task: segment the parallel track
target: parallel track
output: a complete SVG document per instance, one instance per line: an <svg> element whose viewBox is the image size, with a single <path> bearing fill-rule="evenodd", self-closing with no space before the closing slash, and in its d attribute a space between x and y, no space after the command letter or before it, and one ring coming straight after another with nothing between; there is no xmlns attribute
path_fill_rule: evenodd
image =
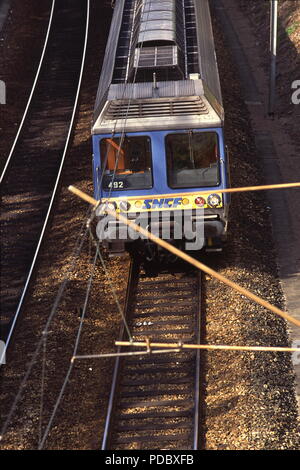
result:
<svg viewBox="0 0 300 470"><path fill-rule="evenodd" d="M199 431L201 391L200 382L200 356L199 352L173 352L162 354L153 353L146 356L133 356L116 360L104 435L101 450L108 449L118 450L123 449L198 449L200 445ZM162 342L169 341L199 342L201 329L201 276L193 271L185 272L181 269L158 273L155 278L139 271L138 267L133 263L129 277L125 312L133 338L140 340L148 338Z"/></svg>
<svg viewBox="0 0 300 470"><path fill-rule="evenodd" d="M69 0L57 0L54 4L44 52L28 105L2 177L1 246L2 266L1 277L2 299L1 338L5 340L7 348L10 341L30 283L37 258L48 224L59 185L64 162L72 133L78 102L86 51L89 21L89 0L80 0L76 2Z"/></svg>

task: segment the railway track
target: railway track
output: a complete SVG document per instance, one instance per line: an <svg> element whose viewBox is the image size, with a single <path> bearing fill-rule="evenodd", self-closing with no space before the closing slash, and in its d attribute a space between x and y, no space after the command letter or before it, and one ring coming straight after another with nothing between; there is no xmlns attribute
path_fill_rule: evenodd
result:
<svg viewBox="0 0 300 470"><path fill-rule="evenodd" d="M102 446L102 450L109 449L119 450L126 449L158 449L163 450L174 449L197 450L201 444L199 425L201 394L200 352L175 352L157 355L154 350L148 355L123 357L116 360ZM199 342L201 333L201 275L192 271L186 271L174 267L172 271L160 272L154 277L140 270L136 262L132 262L128 283L125 313L133 339L142 340L148 338L162 342L169 341ZM119 336L124 337L124 330Z"/></svg>
<svg viewBox="0 0 300 470"><path fill-rule="evenodd" d="M41 245L44 238L55 200L69 143L71 138L77 107L84 65L89 25L89 0L80 0L76 2L69 0L55 0L53 4L49 28L41 61L26 110L6 165L1 177L2 208L1 215L1 245L2 265L1 276L2 296L1 339L5 340L8 347L32 277Z"/></svg>

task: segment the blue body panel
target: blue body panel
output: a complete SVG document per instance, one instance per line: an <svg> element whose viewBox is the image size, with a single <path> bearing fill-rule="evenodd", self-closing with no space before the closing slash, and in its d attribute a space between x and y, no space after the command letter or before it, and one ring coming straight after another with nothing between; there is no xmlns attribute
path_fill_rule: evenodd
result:
<svg viewBox="0 0 300 470"><path fill-rule="evenodd" d="M211 190L212 193L229 187L228 174L228 164L225 149L223 132L223 128L208 128L206 129L192 129L196 132L214 132L218 133L220 161L220 185L213 187L200 187L173 189L168 186L167 177L165 146L165 137L169 134L189 132L186 130L176 130L130 133L126 135L137 136L147 136L151 138L152 159L153 187L150 189L136 190L113 190L110 194L106 191L102 191L99 187L99 182L101 175L100 142L102 138L111 138L113 134L97 135L93 135L93 170L94 192L94 197L98 200L102 198L112 197L143 196L162 194L179 194L198 191L204 191ZM224 194L224 205L230 203L230 195ZM120 137L120 134L115 134L114 137Z"/></svg>

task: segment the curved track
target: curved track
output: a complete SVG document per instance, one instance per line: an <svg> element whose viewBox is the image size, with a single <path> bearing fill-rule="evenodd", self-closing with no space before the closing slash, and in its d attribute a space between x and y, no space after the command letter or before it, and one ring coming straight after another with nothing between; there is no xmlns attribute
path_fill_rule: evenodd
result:
<svg viewBox="0 0 300 470"><path fill-rule="evenodd" d="M101 450L108 449L198 449L200 445L199 429L201 392L200 387L200 352L172 352L156 354L155 350L146 356L131 356L116 360L105 429ZM185 272L180 268L158 273L154 276L139 271L139 267L133 261L129 277L125 312L133 338L140 340L148 338L162 342L169 341L199 342L201 327L201 276L193 271Z"/></svg>
<svg viewBox="0 0 300 470"><path fill-rule="evenodd" d="M10 341L29 286L41 244L44 238L59 184L63 166L71 136L76 112L84 65L88 34L90 0L80 0L76 2L69 0L55 1L47 37L45 49L31 96L9 158L9 162L2 176L1 252L2 258L1 284L2 290L2 304L1 337L6 340L6 348Z"/></svg>
<svg viewBox="0 0 300 470"><path fill-rule="evenodd" d="M14 151L16 146L25 121L27 116L28 110L30 109L31 103L38 80L43 63L47 46L48 44L49 36L52 25L56 0L52 0L51 10L49 16L49 20L46 34L43 47L41 57L38 66L37 70L27 103L17 132L4 166L1 173L0 180L0 185L5 180Z"/></svg>

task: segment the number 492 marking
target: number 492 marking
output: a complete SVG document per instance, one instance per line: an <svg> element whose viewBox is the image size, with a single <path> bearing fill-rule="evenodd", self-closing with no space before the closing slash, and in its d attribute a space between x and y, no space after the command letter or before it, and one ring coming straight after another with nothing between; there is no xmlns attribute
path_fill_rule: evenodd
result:
<svg viewBox="0 0 300 470"><path fill-rule="evenodd" d="M122 181L116 181L112 183L111 181L108 186L110 188L118 189L123 188L124 188L124 182Z"/></svg>

